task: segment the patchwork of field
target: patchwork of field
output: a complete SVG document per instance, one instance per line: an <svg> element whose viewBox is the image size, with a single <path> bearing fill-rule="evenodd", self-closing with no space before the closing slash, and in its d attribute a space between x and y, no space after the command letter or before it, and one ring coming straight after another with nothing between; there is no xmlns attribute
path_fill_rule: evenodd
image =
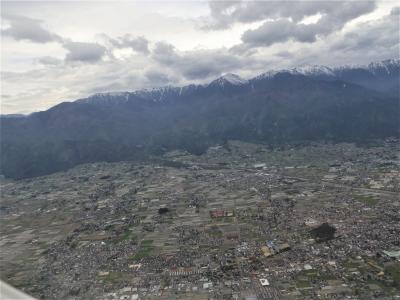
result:
<svg viewBox="0 0 400 300"><path fill-rule="evenodd" d="M231 142L223 146L211 148L199 157L176 151L147 162L98 163L79 166L67 171L47 176L17 181L1 180L0 262L2 279L38 298L49 299L307 299L313 298L332 299L347 297L354 299L391 298L400 296L400 251L399 153L396 144L383 143L368 147L358 147L352 144L315 144L293 148L271 149L263 145Z"/></svg>

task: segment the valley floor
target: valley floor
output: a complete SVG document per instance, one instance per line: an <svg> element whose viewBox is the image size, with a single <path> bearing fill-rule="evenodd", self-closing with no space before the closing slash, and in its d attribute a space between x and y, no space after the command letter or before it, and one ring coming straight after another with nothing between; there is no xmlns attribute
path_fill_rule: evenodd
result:
<svg viewBox="0 0 400 300"><path fill-rule="evenodd" d="M0 257L1 279L40 299L344 299L393 299L400 296L400 241L399 160L397 144L388 142L363 149L352 144L314 144L302 147L272 150L262 145L231 142L224 146L210 148L206 154L195 156L180 152L172 152L145 163L126 162L89 164L47 176L17 181L1 180Z"/></svg>

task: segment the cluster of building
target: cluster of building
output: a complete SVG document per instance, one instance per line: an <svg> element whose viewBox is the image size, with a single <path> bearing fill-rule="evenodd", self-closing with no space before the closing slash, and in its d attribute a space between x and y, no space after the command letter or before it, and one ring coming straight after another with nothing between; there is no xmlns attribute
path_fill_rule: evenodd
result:
<svg viewBox="0 0 400 300"><path fill-rule="evenodd" d="M303 147L272 150L260 145L232 142L228 147L218 147L198 157L176 151L164 157L166 164L158 159L157 165L133 163L94 164L77 167L69 171L27 181L3 183L4 196L1 205L4 226L0 226L2 251L0 256L4 272L1 279L10 282L39 298L68 299L315 299L370 299L375 297L386 299L400 297L400 225L399 178L391 175L399 172L396 143L385 143L375 148L361 148L348 144L327 145L315 144ZM173 168L168 161L181 162L190 167ZM11 258L20 268L6 262ZM34 258L27 262L26 257Z"/></svg>

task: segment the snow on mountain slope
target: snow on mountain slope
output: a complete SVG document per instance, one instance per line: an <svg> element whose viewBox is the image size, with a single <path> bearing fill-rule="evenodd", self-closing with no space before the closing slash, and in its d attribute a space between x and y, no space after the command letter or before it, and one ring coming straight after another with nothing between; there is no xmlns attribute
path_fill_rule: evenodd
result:
<svg viewBox="0 0 400 300"><path fill-rule="evenodd" d="M379 62L373 62L367 65L348 65L332 68L320 65L305 65L298 67L289 69L271 70L261 74L249 80L242 78L236 74L228 73L214 80L207 84L201 85L192 84L180 87L167 86L149 89L143 89L131 92L121 92L101 93L95 94L87 98L78 100L79 102L92 103L108 103L128 101L131 96L145 99L156 102L161 102L167 99L182 97L194 94L201 90L209 88L225 89L231 87L239 88L248 84L259 81L272 79L278 74L287 73L293 75L301 75L318 79L336 79L343 80L360 84L356 76L360 76L359 72L374 79L383 77L387 78L392 77L396 79L400 72L400 59L390 59Z"/></svg>
<svg viewBox="0 0 400 300"><path fill-rule="evenodd" d="M273 70L259 75L254 78L255 79L273 78L276 74L283 73L288 73L294 75L316 76L335 76L335 75L332 69L328 67L324 66L316 65L303 65L305 66L295 67L297 68L287 69Z"/></svg>
<svg viewBox="0 0 400 300"><path fill-rule="evenodd" d="M300 74L308 76L316 76L320 75L335 76L335 75L331 68L325 66L313 65L306 65L304 66L303 66L289 70L294 74Z"/></svg>
<svg viewBox="0 0 400 300"><path fill-rule="evenodd" d="M243 85L248 83L248 80L244 79L239 76L235 74L229 73L228 73L224 75L211 82L208 86L215 85L222 87L224 87L227 85L231 85L238 86Z"/></svg>
<svg viewBox="0 0 400 300"><path fill-rule="evenodd" d="M85 103L89 103L108 104L112 104L116 102L119 102L124 101L124 102L128 101L130 93L128 92L106 92L102 93L97 93L90 96L86 98L80 99L74 102Z"/></svg>
<svg viewBox="0 0 400 300"><path fill-rule="evenodd" d="M390 59L385 61L377 62L373 62L368 65L368 66L369 71L375 74L382 71L387 73L389 75L393 73L399 73L400 65L400 59Z"/></svg>
<svg viewBox="0 0 400 300"><path fill-rule="evenodd" d="M375 75L378 71L382 71L388 74L389 75L393 73L399 72L400 66L400 59L387 59L389 60L385 60L377 62L371 62L370 64L366 65L346 65L334 68L333 71L336 73L345 71L356 70L363 70L371 73Z"/></svg>

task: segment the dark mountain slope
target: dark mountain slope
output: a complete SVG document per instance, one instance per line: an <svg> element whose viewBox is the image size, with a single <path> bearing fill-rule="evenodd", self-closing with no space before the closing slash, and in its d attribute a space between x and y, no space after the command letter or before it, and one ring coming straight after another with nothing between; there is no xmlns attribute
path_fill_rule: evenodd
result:
<svg viewBox="0 0 400 300"><path fill-rule="evenodd" d="M114 161L144 158L151 154L158 154L173 149L183 149L196 154L205 150L208 146L234 139L275 144L321 140L337 142L342 141L358 142L398 135L399 100L387 95L369 90L358 85L336 80L318 80L309 76L281 72L271 77L261 77L245 82L224 80L215 82L207 86L190 86L182 89L169 87L156 91L98 95L71 103L63 103L43 112L35 113L24 118L1 118L1 173L11 178L21 178L42 175L68 168L81 163L100 161Z"/></svg>
<svg viewBox="0 0 400 300"><path fill-rule="evenodd" d="M398 96L400 91L399 87L400 73L400 60L391 59L380 62L372 63L365 67L356 66L352 67L343 67L334 69L335 76L339 79L353 83L394 96Z"/></svg>

